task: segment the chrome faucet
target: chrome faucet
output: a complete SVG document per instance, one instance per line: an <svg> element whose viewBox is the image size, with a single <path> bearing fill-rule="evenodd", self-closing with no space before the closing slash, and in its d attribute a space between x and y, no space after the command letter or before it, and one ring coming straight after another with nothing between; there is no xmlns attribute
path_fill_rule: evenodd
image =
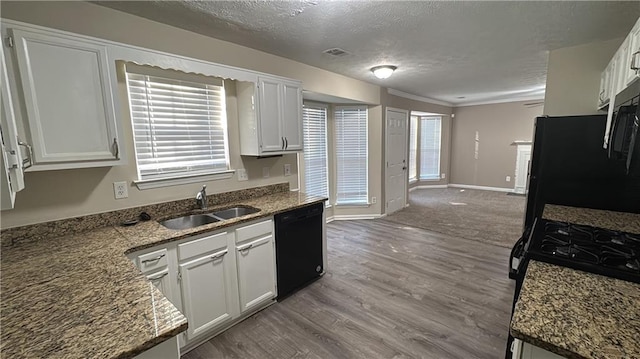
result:
<svg viewBox="0 0 640 359"><path fill-rule="evenodd" d="M207 202L206 185L203 185L202 189L198 192L197 193L195 198L196 202L200 209L205 210L207 209Z"/></svg>

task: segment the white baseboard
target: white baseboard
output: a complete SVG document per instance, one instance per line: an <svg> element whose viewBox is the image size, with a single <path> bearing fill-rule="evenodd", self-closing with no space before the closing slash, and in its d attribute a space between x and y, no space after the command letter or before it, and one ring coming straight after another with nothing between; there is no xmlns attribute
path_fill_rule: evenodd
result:
<svg viewBox="0 0 640 359"><path fill-rule="evenodd" d="M420 186L416 186L409 189L410 192L419 189L434 189L439 188L443 189L449 187L446 185L418 185Z"/></svg>
<svg viewBox="0 0 640 359"><path fill-rule="evenodd" d="M385 214L380 215L378 214L363 214L359 215L334 215L331 219L332 221L349 220L367 220L381 218L387 215Z"/></svg>
<svg viewBox="0 0 640 359"><path fill-rule="evenodd" d="M501 192L514 192L513 188L492 187L486 186L467 185L461 184L449 184L448 187L453 188L473 189L480 190L492 191Z"/></svg>

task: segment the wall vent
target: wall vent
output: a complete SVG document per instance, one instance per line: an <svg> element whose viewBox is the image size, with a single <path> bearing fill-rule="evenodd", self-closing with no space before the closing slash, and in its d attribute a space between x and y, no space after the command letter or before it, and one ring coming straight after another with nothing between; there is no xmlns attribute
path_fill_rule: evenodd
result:
<svg viewBox="0 0 640 359"><path fill-rule="evenodd" d="M348 54L348 52L342 49L338 48L333 48L323 51L324 54L327 54L333 56L340 57L338 56L343 56Z"/></svg>

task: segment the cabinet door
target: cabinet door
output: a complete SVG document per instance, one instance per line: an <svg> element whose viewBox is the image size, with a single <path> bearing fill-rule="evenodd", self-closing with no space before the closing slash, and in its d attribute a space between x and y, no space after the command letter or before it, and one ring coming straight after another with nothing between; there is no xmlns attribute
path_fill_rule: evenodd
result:
<svg viewBox="0 0 640 359"><path fill-rule="evenodd" d="M241 313L243 313L252 309L272 299L276 296L275 280L275 270L273 238L272 232L265 236L254 240L236 247L236 259L238 270L238 277L240 296Z"/></svg>
<svg viewBox="0 0 640 359"><path fill-rule="evenodd" d="M170 273L168 268L163 268L165 269L146 275L147 279L155 286L175 305L176 305L173 294L171 283Z"/></svg>
<svg viewBox="0 0 640 359"><path fill-rule="evenodd" d="M203 256L179 265L179 271L181 278L181 287L183 307L190 326L187 331L187 337L190 341L199 335L232 319L234 315L234 298L238 294L233 292L233 284L235 280L232 272L234 269L228 255L227 247L209 255Z"/></svg>
<svg viewBox="0 0 640 359"><path fill-rule="evenodd" d="M282 86L282 123L283 135L285 139L285 150L290 151L299 151L303 149L302 122L302 92L300 86L297 84L290 84L284 83Z"/></svg>
<svg viewBox="0 0 640 359"><path fill-rule="evenodd" d="M8 82L3 46L0 46L0 60L1 64L0 75L0 90L1 94L0 109L0 116L2 116L0 123L1 148L0 149L0 186L1 190L0 194L1 206L2 210L14 208L15 197L16 193L24 188L23 167L23 162L18 139L12 100Z"/></svg>
<svg viewBox="0 0 640 359"><path fill-rule="evenodd" d="M640 67L640 19L639 21L631 32L629 36L629 57L628 66L629 66L625 83L626 85L630 85L640 74L640 70L631 69L632 64L636 68Z"/></svg>
<svg viewBox="0 0 640 359"><path fill-rule="evenodd" d="M54 163L114 160L119 157L118 144L112 92L109 80L109 70L106 46L69 37L56 36L14 29L13 34L15 42L16 56L26 109L26 113L36 163Z"/></svg>
<svg viewBox="0 0 640 359"><path fill-rule="evenodd" d="M278 152L284 150L284 139L280 125L280 106L279 83L274 80L260 78L258 87L259 89L259 108L260 144L262 152Z"/></svg>

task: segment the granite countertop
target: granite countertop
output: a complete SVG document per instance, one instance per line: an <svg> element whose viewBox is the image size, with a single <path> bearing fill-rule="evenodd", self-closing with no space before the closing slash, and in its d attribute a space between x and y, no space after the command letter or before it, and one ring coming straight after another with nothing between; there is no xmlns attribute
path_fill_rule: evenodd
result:
<svg viewBox="0 0 640 359"><path fill-rule="evenodd" d="M583 208L546 204L543 213L543 218L553 220L577 224L587 225L595 227L640 234L640 214Z"/></svg>
<svg viewBox="0 0 640 359"><path fill-rule="evenodd" d="M640 284L630 282L560 266L532 260L528 266L521 292L515 307L511 324L512 336L568 358L640 358ZM548 219L592 226L633 233L640 233L640 214L627 213L551 205L545 205L543 217Z"/></svg>
<svg viewBox="0 0 640 359"><path fill-rule="evenodd" d="M19 241L2 247L0 313L1 327L0 356L6 358L130 358L186 330L188 320L145 277L124 254L203 232L237 224L326 200L296 192L282 192L210 208L210 210L238 205L246 205L261 208L260 212L238 219L215 223L189 230L175 231L164 228L155 221L142 222L132 227L105 227L86 232L52 237L35 241Z"/></svg>
<svg viewBox="0 0 640 359"><path fill-rule="evenodd" d="M526 277L515 308L511 324L511 332L514 337L560 355L570 358L640 358L640 285L638 284L537 261L531 261L528 267Z"/></svg>

